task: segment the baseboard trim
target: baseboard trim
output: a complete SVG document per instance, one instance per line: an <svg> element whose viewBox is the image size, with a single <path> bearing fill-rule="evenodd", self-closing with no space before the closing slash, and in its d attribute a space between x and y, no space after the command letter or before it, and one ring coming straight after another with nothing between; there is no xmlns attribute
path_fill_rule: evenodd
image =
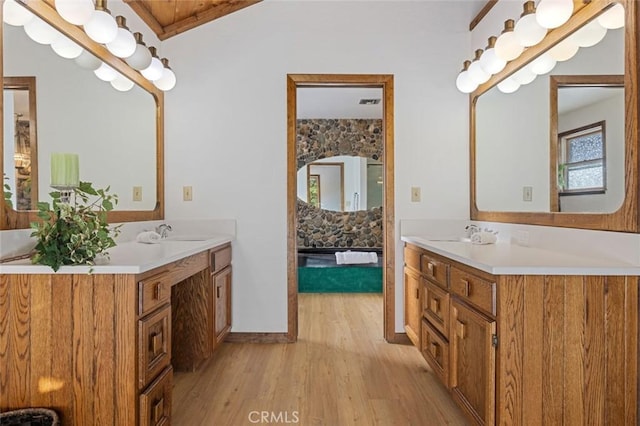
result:
<svg viewBox="0 0 640 426"><path fill-rule="evenodd" d="M231 332L225 339L226 342L237 343L291 343L287 333L264 333L242 332Z"/></svg>
<svg viewBox="0 0 640 426"><path fill-rule="evenodd" d="M409 345L413 345L413 344L409 338L406 333L395 333L392 338L391 340L386 340L389 342L387 343L398 344Z"/></svg>

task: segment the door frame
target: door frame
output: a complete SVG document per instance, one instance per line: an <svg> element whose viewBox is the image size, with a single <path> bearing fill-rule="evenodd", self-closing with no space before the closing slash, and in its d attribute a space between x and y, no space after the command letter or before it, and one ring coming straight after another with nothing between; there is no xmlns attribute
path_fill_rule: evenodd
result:
<svg viewBox="0 0 640 426"><path fill-rule="evenodd" d="M393 343L405 341L404 333L395 333L395 230L394 197L394 80L393 75L385 74L287 74L287 81L287 259L288 263L287 270L288 318L287 339L290 343L298 340L298 284L297 261L297 188L296 133L297 111L297 88L302 87L334 86L339 87L373 87L382 89L384 142L383 157L384 171L383 234L383 333L386 340Z"/></svg>

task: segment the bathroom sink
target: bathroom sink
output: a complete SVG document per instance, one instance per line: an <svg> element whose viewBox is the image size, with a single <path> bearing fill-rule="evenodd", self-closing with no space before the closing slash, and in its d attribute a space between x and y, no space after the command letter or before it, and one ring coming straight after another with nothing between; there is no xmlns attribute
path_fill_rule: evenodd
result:
<svg viewBox="0 0 640 426"><path fill-rule="evenodd" d="M160 241L203 241L208 240L214 238L214 237L210 235L190 234L184 234L182 235L171 235Z"/></svg>

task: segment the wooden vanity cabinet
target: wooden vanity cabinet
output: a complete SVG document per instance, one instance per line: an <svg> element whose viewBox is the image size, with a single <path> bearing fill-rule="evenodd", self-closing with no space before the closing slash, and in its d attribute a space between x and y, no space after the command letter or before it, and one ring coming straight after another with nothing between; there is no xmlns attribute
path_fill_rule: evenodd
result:
<svg viewBox="0 0 640 426"><path fill-rule="evenodd" d="M229 245L210 251L211 282L212 286L209 296L212 315L209 326L210 330L209 335L213 350L223 341L229 333L231 328L231 293L232 277L231 254L231 246Z"/></svg>
<svg viewBox="0 0 640 426"><path fill-rule="evenodd" d="M453 398L474 425L604 424L635 425L638 421L638 299L639 276L492 275L411 244L405 244L405 284L411 292L421 278L423 287L423 308L417 313L412 303L405 307L405 323L420 323L420 341L417 346L434 373L449 390ZM415 268L417 258L421 265L433 264L433 268ZM442 276L448 277L443 286Z"/></svg>

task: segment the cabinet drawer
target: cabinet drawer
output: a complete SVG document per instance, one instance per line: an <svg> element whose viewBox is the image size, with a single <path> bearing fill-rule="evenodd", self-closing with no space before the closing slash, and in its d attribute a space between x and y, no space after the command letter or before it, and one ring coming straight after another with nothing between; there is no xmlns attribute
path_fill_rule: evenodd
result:
<svg viewBox="0 0 640 426"><path fill-rule="evenodd" d="M141 317L151 312L160 306L166 303L170 300L171 290L171 279L168 273L162 273L143 280L138 283L139 314Z"/></svg>
<svg viewBox="0 0 640 426"><path fill-rule="evenodd" d="M421 353L431 367L433 371L439 378L444 385L449 389L449 343L423 318L421 326L422 339L421 340Z"/></svg>
<svg viewBox="0 0 640 426"><path fill-rule="evenodd" d="M156 426L169 425L171 417L171 404L173 371L170 365L140 396L140 426Z"/></svg>
<svg viewBox="0 0 640 426"><path fill-rule="evenodd" d="M448 287L447 278L448 274L449 266L448 264L438 260L428 254L424 254L421 259L421 271L423 275L431 280L446 290Z"/></svg>
<svg viewBox="0 0 640 426"><path fill-rule="evenodd" d="M170 364L171 356L171 306L167 305L166 307L138 321L138 338L139 384L139 388L142 389L162 371L166 367Z"/></svg>
<svg viewBox="0 0 640 426"><path fill-rule="evenodd" d="M448 336L449 332L449 304L450 298L449 293L431 282L427 280L423 280L424 291L423 302L423 317L427 319L443 336Z"/></svg>
<svg viewBox="0 0 640 426"><path fill-rule="evenodd" d="M231 264L231 247L232 246L228 245L222 248L213 250L210 253L210 265L212 272L218 272L226 267Z"/></svg>
<svg viewBox="0 0 640 426"><path fill-rule="evenodd" d="M490 315L495 316L496 312L496 286L495 282L491 282L472 274L463 271L452 266L451 271L451 291L462 298Z"/></svg>
<svg viewBox="0 0 640 426"><path fill-rule="evenodd" d="M406 266L420 272L422 251L412 246L405 245L404 250L404 261Z"/></svg>

